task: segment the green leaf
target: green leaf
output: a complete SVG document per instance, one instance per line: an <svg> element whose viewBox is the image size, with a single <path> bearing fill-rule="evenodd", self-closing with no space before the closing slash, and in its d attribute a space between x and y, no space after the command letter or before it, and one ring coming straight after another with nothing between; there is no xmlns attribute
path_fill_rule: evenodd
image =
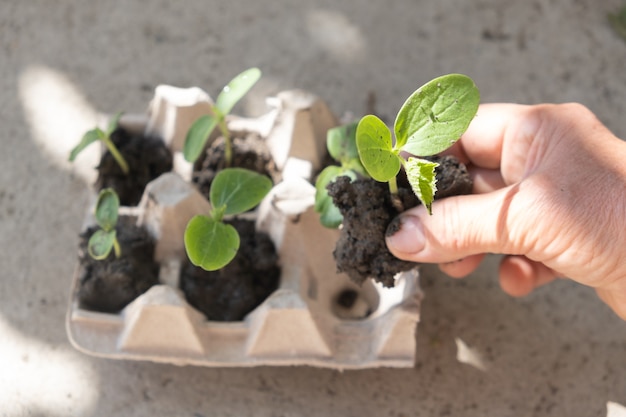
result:
<svg viewBox="0 0 626 417"><path fill-rule="evenodd" d="M360 158L363 165L371 177L377 181L381 182L385 182L396 176L400 169L401 165L401 160L397 153L392 146L392 140L391 133L385 124L378 117L371 115L367 115L362 118L358 125L356 133L356 142Z"/></svg>
<svg viewBox="0 0 626 417"><path fill-rule="evenodd" d="M396 147L417 156L427 156L436 154L448 148L456 142L465 131L476 114L480 99L480 94L472 79L464 75L458 74L449 74L435 79L422 86L407 99L397 115L394 127L397 142Z"/></svg>
<svg viewBox="0 0 626 417"><path fill-rule="evenodd" d="M415 194L422 203L428 210L429 214L432 214L431 207L436 190L436 180L435 169L439 164L437 163L417 158L409 157L405 166L408 180Z"/></svg>
<svg viewBox="0 0 626 417"><path fill-rule="evenodd" d="M184 235L184 241L187 254L191 262L195 265L209 271L217 270L227 265L235 256L239 248L240 242L239 236L235 228L231 225L222 223L206 216L196 216L191 219L186 228Z"/></svg>
<svg viewBox="0 0 626 417"><path fill-rule="evenodd" d="M88 242L88 252L91 257L96 260L102 260L107 258L114 246L116 241L116 231L114 230L107 231L103 230L97 230L90 238Z"/></svg>
<svg viewBox="0 0 626 417"><path fill-rule="evenodd" d="M100 191L95 209L95 217L98 224L104 231L113 231L116 225L118 218L118 213L120 202L118 197L114 190L110 188L107 188Z"/></svg>
<svg viewBox="0 0 626 417"><path fill-rule="evenodd" d="M85 133L81 139L78 145L71 150L69 158L70 162L74 161L78 154L84 150L88 146L92 143L100 140L103 135L104 137L104 133L100 128L95 128Z"/></svg>
<svg viewBox="0 0 626 417"><path fill-rule="evenodd" d="M336 228L343 222L343 217L338 209L334 204L332 198L328 195L327 185L332 182L338 177L344 175L349 177L353 180L357 179L354 171L344 169L338 166L328 166L321 172L316 181L315 188L316 186L315 207L316 212L320 213L320 221L323 226L330 228Z"/></svg>
<svg viewBox="0 0 626 417"><path fill-rule="evenodd" d="M272 182L268 177L246 169L238 168L229 168L221 171L216 175L212 183L210 193L210 202L214 208L226 207L224 211L225 215L239 214L251 209L259 204L272 187Z"/></svg>
<svg viewBox="0 0 626 417"><path fill-rule="evenodd" d="M332 128L327 131L327 148L332 158L338 162L342 162L354 159L358 159L359 155L356 145L356 129L358 125L358 122L354 122L346 125L339 126Z"/></svg>
<svg viewBox="0 0 626 417"><path fill-rule="evenodd" d="M331 198L329 198L323 201L324 205L319 213L320 213L320 224L326 228L335 229L339 227L343 221L343 217L338 208L334 204Z"/></svg>
<svg viewBox="0 0 626 417"><path fill-rule="evenodd" d="M318 212L320 212L322 205L322 200L327 197L328 197L328 193L325 187L336 178L342 171L341 167L334 165L330 165L323 169L318 176L315 185L316 190L315 203L314 209Z"/></svg>
<svg viewBox="0 0 626 417"><path fill-rule="evenodd" d="M119 121L123 113L124 112L118 112L110 119L108 127L106 132L106 136L109 137L117 128L119 124Z"/></svg>
<svg viewBox="0 0 626 417"><path fill-rule="evenodd" d="M257 68L251 68L238 75L225 86L218 96L216 102L216 107L224 116L230 113L230 112L237 102L251 89L261 76L261 71Z"/></svg>
<svg viewBox="0 0 626 417"><path fill-rule="evenodd" d="M217 125L219 120L215 117L210 115L204 115L197 119L192 125L187 133L183 149L183 154L186 160L190 162L195 162L200 155L211 134Z"/></svg>

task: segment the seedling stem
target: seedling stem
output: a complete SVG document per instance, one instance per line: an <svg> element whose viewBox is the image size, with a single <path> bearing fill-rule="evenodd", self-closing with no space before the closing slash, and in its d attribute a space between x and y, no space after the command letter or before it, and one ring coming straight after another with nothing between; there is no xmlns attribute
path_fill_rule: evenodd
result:
<svg viewBox="0 0 626 417"><path fill-rule="evenodd" d="M398 191L397 180L395 176L388 180L389 189L390 191L391 201L395 209L399 212L400 212L404 211L404 207L401 200L398 195Z"/></svg>
<svg viewBox="0 0 626 417"><path fill-rule="evenodd" d="M128 175L130 171L127 163L112 141L108 135L102 135L101 139L124 173L124 174Z"/></svg>
<svg viewBox="0 0 626 417"><path fill-rule="evenodd" d="M224 153L225 163L226 167L232 167L232 143L230 135L226 122L225 117L220 117L219 127L222 134L224 138Z"/></svg>

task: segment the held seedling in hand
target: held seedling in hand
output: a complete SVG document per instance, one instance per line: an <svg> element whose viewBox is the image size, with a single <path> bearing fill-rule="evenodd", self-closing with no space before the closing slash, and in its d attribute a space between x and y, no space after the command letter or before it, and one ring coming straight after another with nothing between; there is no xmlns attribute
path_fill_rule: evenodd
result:
<svg viewBox="0 0 626 417"><path fill-rule="evenodd" d="M194 122L187 134L183 150L185 159L190 162L195 162L200 155L211 134L216 127L219 128L224 138L226 167L230 166L232 161L232 146L230 138L230 134L226 125L226 117L238 101L254 86L261 76L261 71L257 68L250 68L237 76L226 85L219 94L215 103L211 109L213 115L206 115L199 118Z"/></svg>
<svg viewBox="0 0 626 417"><path fill-rule="evenodd" d="M188 257L193 264L209 271L220 269L228 264L235 256L239 248L240 241L239 234L233 226L223 222L223 216L239 214L249 210L259 204L272 187L272 181L267 177L245 169L237 168L231 168L220 171L215 177L210 188L210 201L212 208L209 215L197 215L190 220L185 230L184 241Z"/></svg>
<svg viewBox="0 0 626 417"><path fill-rule="evenodd" d="M458 74L450 74L435 79L422 86L411 95L402 106L394 122L395 144L392 139L392 133L380 119L372 115L368 115L362 118L357 127L356 138L358 152L362 163L371 177L380 182L388 182L393 197L397 192L396 176L403 166L413 191L430 212L436 188L435 169L439 164L419 158L438 154L453 145L465 131L476 114L480 99L479 91L472 80L467 76ZM412 155L406 160L399 154L403 151Z"/></svg>
<svg viewBox="0 0 626 417"><path fill-rule="evenodd" d="M107 258L113 249L116 257L121 256L121 249L116 237L116 226L118 218L118 212L120 203L117 194L112 189L108 188L102 190L99 194L95 210L96 223L101 227L90 238L88 242L88 252L91 257L96 260L102 260Z"/></svg>
<svg viewBox="0 0 626 417"><path fill-rule="evenodd" d="M129 166L111 139L111 135L117 127L122 113L117 113L111 120L106 131L98 128L93 129L85 133L80 142L76 147L72 149L69 159L70 161L74 161L77 156L81 152L92 143L99 140L103 142L106 147L112 155L124 173L128 176L129 170Z"/></svg>
<svg viewBox="0 0 626 417"><path fill-rule="evenodd" d="M323 226L330 228L337 228L341 223L343 219L341 214L329 195L326 186L340 176L348 176L354 181L358 175L364 176L368 176L359 158L356 143L356 132L357 122L329 129L327 133L327 148L331 157L341 165L331 165L325 168L319 175L316 182L315 210L320 213L320 221Z"/></svg>

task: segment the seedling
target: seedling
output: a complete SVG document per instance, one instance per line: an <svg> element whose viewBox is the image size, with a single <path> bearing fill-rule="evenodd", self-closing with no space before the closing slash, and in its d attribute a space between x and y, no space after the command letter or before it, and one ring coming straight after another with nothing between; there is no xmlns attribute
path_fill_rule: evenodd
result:
<svg viewBox="0 0 626 417"><path fill-rule="evenodd" d="M215 176L211 186L209 199L212 207L209 215L198 215L192 218L187 225L184 236L184 242L188 257L193 264L209 271L217 270L227 265L235 256L239 248L240 240L239 234L233 226L223 222L224 216L239 214L249 210L259 204L272 187L272 181L267 177L252 171L240 168L229 168L221 171Z"/></svg>
<svg viewBox="0 0 626 417"><path fill-rule="evenodd" d="M69 161L74 161L78 154L91 144L99 140L103 142L106 147L112 155L124 173L128 176L129 168L127 163L111 139L111 134L117 129L120 118L122 114L121 112L113 116L113 117L110 121L106 131L104 131L97 127L85 133L80 142L70 153Z"/></svg>
<svg viewBox="0 0 626 417"><path fill-rule="evenodd" d="M96 221L100 228L90 238L88 242L88 252L90 256L96 260L102 260L107 258L112 250L114 250L115 256L119 257L121 253L120 245L116 237L116 226L118 218L118 212L120 204L119 199L114 190L109 187L100 191L95 209L95 215Z"/></svg>
<svg viewBox="0 0 626 417"><path fill-rule="evenodd" d="M394 205L399 204L396 176L404 166L412 190L432 215L431 207L436 189L435 169L439 164L420 158L437 154L452 146L463 134L476 114L480 99L480 93L471 78L455 73L433 79L418 89L406 100L396 117L394 125L395 143L393 143L391 130L375 115L364 116L357 125L356 142L359 156L363 165L372 178L380 182L388 182ZM413 155L404 160L401 151Z"/></svg>
<svg viewBox="0 0 626 417"><path fill-rule="evenodd" d="M190 162L195 162L200 155L211 134L215 128L219 128L224 138L225 148L225 162L227 167L230 167L232 162L232 146L230 138L230 133L226 124L226 117L235 105L254 85L259 79L261 75L261 71L257 68L251 68L238 75L227 84L219 94L215 103L210 107L213 114L201 116L192 125L187 134L183 149L183 153L186 160Z"/></svg>
<svg viewBox="0 0 626 417"><path fill-rule="evenodd" d="M351 180L355 180L359 175L367 177L368 175L359 158L356 143L356 135L357 121L350 124L329 129L327 133L327 148L329 153L333 159L340 163L340 165L331 165L326 167L318 176L316 183L315 210L320 213L320 221L323 226L330 228L337 228L341 223L343 218L337 207L333 203L332 199L328 194L326 186L340 176L348 176Z"/></svg>

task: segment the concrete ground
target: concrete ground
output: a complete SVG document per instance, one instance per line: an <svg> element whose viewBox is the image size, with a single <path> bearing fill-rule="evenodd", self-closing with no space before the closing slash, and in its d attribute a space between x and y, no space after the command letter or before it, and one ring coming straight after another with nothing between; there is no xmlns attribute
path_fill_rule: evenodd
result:
<svg viewBox="0 0 626 417"><path fill-rule="evenodd" d="M453 281L430 267L424 268L425 303L417 337L417 363L414 369L381 369L341 372L310 368L211 369L95 359L74 351L65 336L64 319L76 253L77 235L86 208L88 187L79 173L65 162L68 150L101 113L144 111L156 84L197 85L214 94L233 75L250 66L259 66L265 74L246 102L237 108L239 113L260 114L266 95L294 87L310 90L327 100L336 113L364 114L369 94L375 96L377 112L393 116L408 94L425 81L451 71L473 76L485 100L527 103L578 101L590 107L619 137L626 138L626 43L607 26L606 13L620 8L622 0L549 0L515 1L482 0L302 1L138 1L4 0L0 3L0 139L5 148L0 154L0 266L0 416L386 416L594 416L623 415L626 398L626 324L615 317L590 290L567 281L554 283L523 299L511 299L498 289L494 257L467 280ZM484 371L456 360L458 339L484 358Z"/></svg>

